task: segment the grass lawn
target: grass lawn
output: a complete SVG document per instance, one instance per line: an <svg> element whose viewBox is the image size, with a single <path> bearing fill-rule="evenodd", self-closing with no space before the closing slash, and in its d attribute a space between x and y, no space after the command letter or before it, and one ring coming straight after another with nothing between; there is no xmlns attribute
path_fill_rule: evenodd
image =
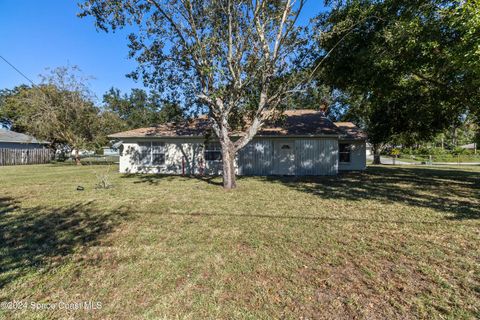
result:
<svg viewBox="0 0 480 320"><path fill-rule="evenodd" d="M102 303L98 310L34 309L30 307L14 311L0 308L0 318L25 319L67 318L78 319L254 319L262 318L311 319L325 318L404 319L414 318L469 319L480 317L480 167L444 168L370 167L365 174L352 173L335 177L295 179L291 178L241 178L237 191L225 192L219 187L220 179L208 179L159 176L125 176L112 172L112 189L95 189L96 179L93 171L106 170L103 166L38 165L34 166L0 167L0 302L14 301L48 303L93 301ZM78 185L85 187L85 191L76 191Z"/></svg>

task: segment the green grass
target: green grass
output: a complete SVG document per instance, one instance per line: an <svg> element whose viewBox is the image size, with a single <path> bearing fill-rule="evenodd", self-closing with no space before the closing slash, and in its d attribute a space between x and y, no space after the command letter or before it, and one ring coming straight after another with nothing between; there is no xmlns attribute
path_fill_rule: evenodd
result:
<svg viewBox="0 0 480 320"><path fill-rule="evenodd" d="M461 155L457 156L453 155L447 155L433 155L431 159L433 163L438 162L445 162L454 164L457 163L480 163L480 155ZM412 155L414 156L407 155L403 155L396 159L400 161L411 162L426 162L430 161L430 157L428 155L424 156Z"/></svg>
<svg viewBox="0 0 480 320"><path fill-rule="evenodd" d="M46 303L92 301L103 304L99 310L8 310L0 308L0 318L25 319L67 318L90 319L267 319L408 318L471 319L480 317L480 167L448 168L369 167L366 173L350 173L337 177L311 178L240 178L238 191L224 192L219 185L220 179L161 176L123 176L112 170L112 189L96 189L95 173L107 169L102 166L39 165L35 166L0 167L0 302L17 301ZM77 186L83 186L85 191L77 191Z"/></svg>

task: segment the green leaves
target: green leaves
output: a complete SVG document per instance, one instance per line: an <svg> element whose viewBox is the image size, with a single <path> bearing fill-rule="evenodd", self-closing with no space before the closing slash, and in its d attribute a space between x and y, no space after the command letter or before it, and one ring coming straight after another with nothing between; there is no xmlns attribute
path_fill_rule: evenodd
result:
<svg viewBox="0 0 480 320"><path fill-rule="evenodd" d="M361 1L340 1L329 14L320 17L318 28L324 32L318 44L327 52L344 36L342 43L332 52L317 79L345 92L348 101L363 101L360 105L352 103L347 116L354 118L365 124L371 138L379 142L387 142L398 136L411 137L418 140L429 139L437 133L459 121L460 115L470 112L479 112L480 99L479 82L480 76L477 52L480 39L474 17L479 15L478 1L447 1L437 0L405 1L392 0L376 1L365 0ZM354 30L347 36L345 30ZM365 19L368 15L376 18Z"/></svg>

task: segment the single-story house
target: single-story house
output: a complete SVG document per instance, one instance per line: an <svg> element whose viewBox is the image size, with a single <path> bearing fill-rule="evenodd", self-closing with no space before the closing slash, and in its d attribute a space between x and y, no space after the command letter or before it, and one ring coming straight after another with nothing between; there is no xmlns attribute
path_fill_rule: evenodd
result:
<svg viewBox="0 0 480 320"><path fill-rule="evenodd" d="M362 170L366 169L366 134L352 123L348 122L334 123L324 116L323 112L311 110L292 110L287 112L278 120L266 123L249 144L240 150L236 158L236 170L238 175L336 175L339 171ZM110 138L122 141L120 156L120 172L125 173L197 174L214 175L221 174L222 162L221 148L212 131L207 117L200 117L184 123L170 123L148 128L143 128L112 134Z"/></svg>
<svg viewBox="0 0 480 320"><path fill-rule="evenodd" d="M12 131L0 127L0 149L43 149L49 146L49 142L38 140L31 136L24 134Z"/></svg>

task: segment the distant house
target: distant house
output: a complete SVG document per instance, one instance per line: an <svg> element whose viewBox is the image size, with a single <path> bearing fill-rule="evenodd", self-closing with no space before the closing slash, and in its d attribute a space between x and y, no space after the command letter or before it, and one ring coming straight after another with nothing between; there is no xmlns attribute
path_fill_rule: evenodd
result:
<svg viewBox="0 0 480 320"><path fill-rule="evenodd" d="M366 134L352 123L348 122L333 123L320 112L312 110L293 110L285 113L281 120L268 123L259 131L252 141L239 152L236 159L236 170L238 175L336 175L339 171L362 170L366 169ZM217 175L221 173L222 165L220 144L212 133L209 121L206 117L199 117L189 122L178 124L170 123L153 127L136 129L109 135L110 138L122 141L120 160L120 172L125 173L197 174Z"/></svg>
<svg viewBox="0 0 480 320"><path fill-rule="evenodd" d="M52 159L52 152L48 149L49 143L45 141L38 140L31 136L0 128L0 166L9 165L41 164L50 162Z"/></svg>
<svg viewBox="0 0 480 320"><path fill-rule="evenodd" d="M477 148L477 144L475 143L472 143L468 144L460 146L460 148L468 150L471 150L476 152Z"/></svg>
<svg viewBox="0 0 480 320"><path fill-rule="evenodd" d="M49 142L38 140L31 136L24 134L12 131L0 127L0 148L13 149L42 149L46 148L49 144Z"/></svg>

